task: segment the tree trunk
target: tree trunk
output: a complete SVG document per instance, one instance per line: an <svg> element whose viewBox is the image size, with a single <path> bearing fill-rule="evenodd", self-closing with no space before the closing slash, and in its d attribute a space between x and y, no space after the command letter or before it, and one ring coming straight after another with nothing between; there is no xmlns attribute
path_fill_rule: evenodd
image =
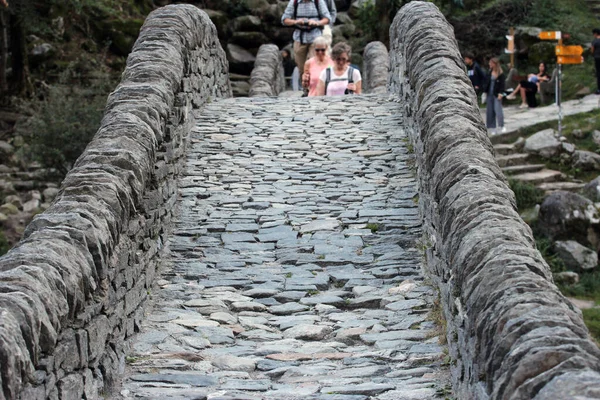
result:
<svg viewBox="0 0 600 400"><path fill-rule="evenodd" d="M380 18L380 23L378 29L377 35L377 39L382 42L387 46L389 46L389 37L390 19L390 15L391 9L393 5L391 0L376 0L376 13Z"/></svg>
<svg viewBox="0 0 600 400"><path fill-rule="evenodd" d="M6 69L7 67L8 51L7 22L8 14L4 11L0 10L0 93L6 93L8 89Z"/></svg>
<svg viewBox="0 0 600 400"><path fill-rule="evenodd" d="M10 46L12 58L12 89L16 94L26 96L33 94L33 89L30 78L28 60L28 56L26 38L23 22L23 17L17 13L10 16Z"/></svg>

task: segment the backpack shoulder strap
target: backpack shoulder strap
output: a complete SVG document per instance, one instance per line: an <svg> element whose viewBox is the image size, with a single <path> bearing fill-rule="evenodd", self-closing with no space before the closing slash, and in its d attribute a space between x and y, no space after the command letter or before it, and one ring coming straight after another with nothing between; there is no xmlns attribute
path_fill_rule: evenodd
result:
<svg viewBox="0 0 600 400"><path fill-rule="evenodd" d="M348 70L348 83L354 83L353 80L353 76L354 68L350 66Z"/></svg>
<svg viewBox="0 0 600 400"><path fill-rule="evenodd" d="M329 82L330 84L331 78L331 67L327 67L326 70L325 88L325 93L323 94L327 95L327 90Z"/></svg>
<svg viewBox="0 0 600 400"><path fill-rule="evenodd" d="M293 20L297 19L297 15L298 5L300 0L294 0L294 4L293 2L294 7ZM319 7L319 0L314 0L314 2L317 13L319 20L323 19L322 18Z"/></svg>

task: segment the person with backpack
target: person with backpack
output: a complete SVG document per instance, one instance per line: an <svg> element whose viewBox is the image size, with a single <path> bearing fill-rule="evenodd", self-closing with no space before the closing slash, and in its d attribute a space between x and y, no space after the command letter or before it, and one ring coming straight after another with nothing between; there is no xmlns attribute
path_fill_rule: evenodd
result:
<svg viewBox="0 0 600 400"><path fill-rule="evenodd" d="M332 58L334 62L333 67L328 67L321 73L317 87L317 95L321 96L323 95L332 96L348 94L360 94L362 91L362 80L360 72L349 64L351 53L351 48L346 42L339 42L332 48Z"/></svg>
<svg viewBox="0 0 600 400"><path fill-rule="evenodd" d="M304 65L306 60L314 55L314 47L313 43L316 38L322 35L322 29L329 24L331 17L325 0L290 0L282 16L282 24L286 26L291 26L295 27L293 34L293 49L296 63L301 77L304 72Z"/></svg>

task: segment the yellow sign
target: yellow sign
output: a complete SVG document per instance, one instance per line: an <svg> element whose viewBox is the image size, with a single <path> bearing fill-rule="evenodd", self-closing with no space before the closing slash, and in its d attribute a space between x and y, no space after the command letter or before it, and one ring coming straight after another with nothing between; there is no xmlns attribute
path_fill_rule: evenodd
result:
<svg viewBox="0 0 600 400"><path fill-rule="evenodd" d="M584 58L581 56L557 56L557 64L580 64L584 62Z"/></svg>
<svg viewBox="0 0 600 400"><path fill-rule="evenodd" d="M559 31L543 31L545 32L541 32L538 36L541 40L560 40L561 38L561 32Z"/></svg>
<svg viewBox="0 0 600 400"><path fill-rule="evenodd" d="M578 45L572 45L570 46L556 46L555 49L555 54L558 56L581 56L583 53L583 47Z"/></svg>

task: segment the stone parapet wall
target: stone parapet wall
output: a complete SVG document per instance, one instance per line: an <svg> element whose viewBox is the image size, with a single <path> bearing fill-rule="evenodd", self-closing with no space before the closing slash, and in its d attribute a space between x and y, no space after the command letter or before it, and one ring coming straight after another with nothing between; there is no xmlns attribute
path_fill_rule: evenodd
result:
<svg viewBox="0 0 600 400"><path fill-rule="evenodd" d="M389 75L389 55L386 46L381 42L371 42L364 48L363 59L363 93L387 93L388 89L387 86Z"/></svg>
<svg viewBox="0 0 600 400"><path fill-rule="evenodd" d="M423 215L425 236L423 242L429 272L439 289L445 315L456 396L461 399L551 399L600 398L600 350L590 338L579 311L559 291L553 283L550 269L536 249L532 232L517 213L515 198L493 156L493 151L451 27L433 3L412 1L398 12L391 30L391 60L390 89L400 98L411 121L407 127L413 136L420 189L420 207Z"/></svg>
<svg viewBox="0 0 600 400"><path fill-rule="evenodd" d="M273 44L265 44L260 47L253 68L250 79L250 86L249 97L254 97L277 96L285 89L285 80L281 54L278 47Z"/></svg>
<svg viewBox="0 0 600 400"><path fill-rule="evenodd" d="M152 282L163 254L177 193L175 180L191 126L193 109L216 97L231 96L226 57L218 41L215 27L204 12L191 5L177 5L163 8L150 14L130 55L120 84L109 97L101 127L62 184L59 195L47 211L37 216L27 228L22 241L0 260L0 399L95 399L108 392L113 381L124 368L124 340L136 331L143 314L143 301L151 291Z"/></svg>

